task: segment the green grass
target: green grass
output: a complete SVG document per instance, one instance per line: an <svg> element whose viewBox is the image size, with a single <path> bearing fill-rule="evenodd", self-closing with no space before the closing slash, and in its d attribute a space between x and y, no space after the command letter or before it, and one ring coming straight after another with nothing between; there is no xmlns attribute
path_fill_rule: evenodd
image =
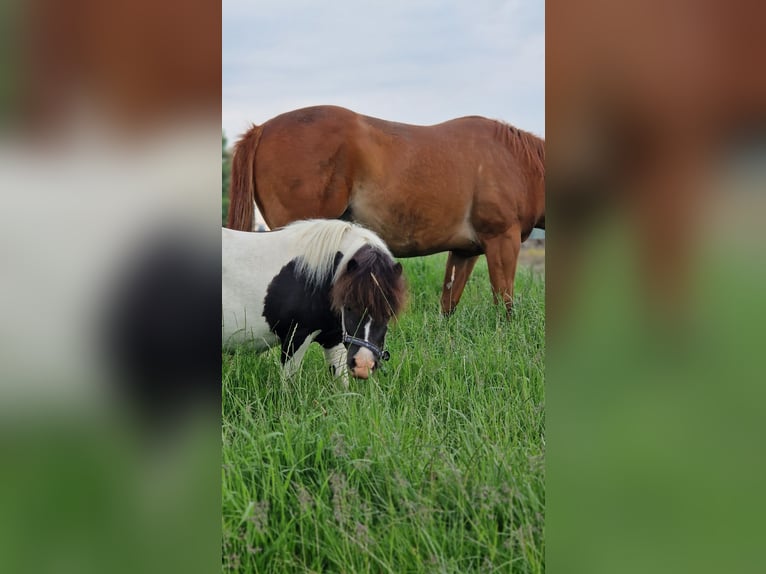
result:
<svg viewBox="0 0 766 574"><path fill-rule="evenodd" d="M445 254L423 258L402 260L410 289L410 305L390 330L386 343L392 359L368 381L351 380L348 390L329 376L320 346L312 345L297 376L288 382L280 377L278 349L259 355L242 350L223 357L223 567L225 571L280 572L544 572L544 289L542 280L519 268L513 318L507 322L504 311L493 305L485 262L482 257L455 313L448 321L437 312Z"/></svg>

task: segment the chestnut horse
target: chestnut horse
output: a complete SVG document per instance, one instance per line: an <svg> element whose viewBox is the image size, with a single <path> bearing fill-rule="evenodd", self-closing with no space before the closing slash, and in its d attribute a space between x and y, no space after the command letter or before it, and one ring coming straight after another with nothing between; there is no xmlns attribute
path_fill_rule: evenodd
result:
<svg viewBox="0 0 766 574"><path fill-rule="evenodd" d="M449 250L441 300L442 313L450 314L456 306L479 255L486 254L495 303L502 300L510 312L519 247L535 227L545 228L545 140L499 121L476 116L464 117L431 126L419 126L380 120L334 106L317 106L285 113L249 130L236 144L233 157L228 227L239 230L253 231L254 202L271 229L303 218L338 218L354 221L376 232L386 242L394 256L411 258Z"/></svg>

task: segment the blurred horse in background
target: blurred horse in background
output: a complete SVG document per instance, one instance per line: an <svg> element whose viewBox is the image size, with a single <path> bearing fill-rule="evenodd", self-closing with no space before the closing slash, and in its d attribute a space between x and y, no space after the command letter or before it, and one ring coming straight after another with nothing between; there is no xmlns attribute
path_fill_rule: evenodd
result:
<svg viewBox="0 0 766 574"><path fill-rule="evenodd" d="M731 2L683 0L667 3L656 0L630 0L613 4L587 0L576 2L553 0L546 5L546 117L550 174L547 180L558 238L548 268L547 315L558 323L569 310L589 239L603 222L615 217L635 226L642 290L661 316L674 317L685 307L690 277L689 266L697 233L707 233L710 220L703 219L709 202L705 190L733 152L766 137L766 74L762 73L766 43L762 25L766 18L766 3L735 0Z"/></svg>

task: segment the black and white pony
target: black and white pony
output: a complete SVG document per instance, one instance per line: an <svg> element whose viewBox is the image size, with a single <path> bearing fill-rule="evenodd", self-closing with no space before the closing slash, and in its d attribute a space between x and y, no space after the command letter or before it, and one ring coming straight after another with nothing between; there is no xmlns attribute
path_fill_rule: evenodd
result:
<svg viewBox="0 0 766 574"><path fill-rule="evenodd" d="M251 343L259 351L280 344L285 375L290 376L296 372L309 345L316 340L323 348L332 373L347 379L345 363L354 377L365 379L389 355L384 346L389 321L401 310L406 292L401 265L395 261L385 244L376 234L360 226L339 220L308 220L296 222L276 231L258 233L235 231L222 227L222 327L224 348Z"/></svg>

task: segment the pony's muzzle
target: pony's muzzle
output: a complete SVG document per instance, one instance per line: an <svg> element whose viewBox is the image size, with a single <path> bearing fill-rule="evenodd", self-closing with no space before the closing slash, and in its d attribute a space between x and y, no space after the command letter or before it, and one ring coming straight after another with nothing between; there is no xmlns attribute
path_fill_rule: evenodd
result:
<svg viewBox="0 0 766 574"><path fill-rule="evenodd" d="M376 367L376 359L372 352L366 348L360 348L351 358L349 362L349 367L351 372L354 377L362 379L367 379Z"/></svg>
<svg viewBox="0 0 766 574"><path fill-rule="evenodd" d="M376 367L378 360L388 361L390 357L389 352L366 340L351 336L345 333L343 335L343 342L357 347L356 353L348 356L348 363L349 369L354 377L358 378L367 379Z"/></svg>
<svg viewBox="0 0 766 574"><path fill-rule="evenodd" d="M373 368L367 367L360 367L356 366L351 369L352 374L355 378L362 379L368 379L372 372Z"/></svg>

